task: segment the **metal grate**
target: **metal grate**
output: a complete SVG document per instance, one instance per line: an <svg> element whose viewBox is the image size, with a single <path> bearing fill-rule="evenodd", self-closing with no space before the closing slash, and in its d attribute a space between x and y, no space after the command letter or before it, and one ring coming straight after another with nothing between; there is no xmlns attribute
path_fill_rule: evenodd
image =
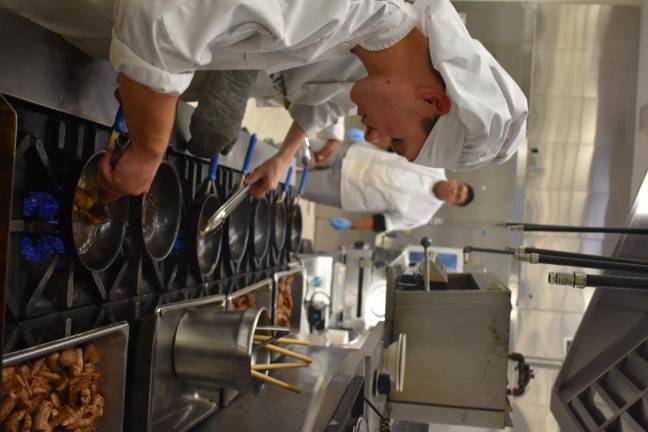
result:
<svg viewBox="0 0 648 432"><path fill-rule="evenodd" d="M589 432L602 431L623 431L640 432L648 430L648 337L633 350L602 373L598 378L569 400L567 404L573 415L577 418L582 430Z"/></svg>

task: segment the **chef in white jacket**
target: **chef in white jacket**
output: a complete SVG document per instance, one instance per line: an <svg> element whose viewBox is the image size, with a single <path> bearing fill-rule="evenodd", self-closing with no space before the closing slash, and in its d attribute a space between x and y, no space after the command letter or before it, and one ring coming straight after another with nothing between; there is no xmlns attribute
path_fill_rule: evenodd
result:
<svg viewBox="0 0 648 432"><path fill-rule="evenodd" d="M410 163L403 157L366 143L343 144L341 148L331 159L327 167L311 170L303 195L305 199L318 203L340 208L346 211L372 213L372 215L350 219L338 217L331 219L331 226L338 230L371 230L378 232L411 229L427 224L438 210L444 205L452 207L464 207L471 203L474 198L474 191L470 185L456 180L448 180L444 169L428 167Z"/></svg>
<svg viewBox="0 0 648 432"><path fill-rule="evenodd" d="M103 25L94 27L93 19L106 17L107 3L112 7L110 42L110 60L118 73L119 90L132 142L113 167L109 153L100 162L98 180L111 199L127 194L138 195L148 189L168 144L178 96L188 87L196 70L257 69L272 73L312 63L346 58L348 67L356 70L360 61L365 71L355 79L350 94L367 129L367 139L387 138L396 152L417 163L448 168L469 168L508 159L524 140L527 108L526 99L512 79L478 42L472 39L449 0L419 0L415 8L402 0L116 0L64 0L54 4L46 0L0 0L3 5L69 38L100 44L107 36ZM253 184L252 193L257 196L276 186L301 142L297 139L304 131L292 127L280 151L254 171L245 181ZM50 14L53 8L66 13Z"/></svg>

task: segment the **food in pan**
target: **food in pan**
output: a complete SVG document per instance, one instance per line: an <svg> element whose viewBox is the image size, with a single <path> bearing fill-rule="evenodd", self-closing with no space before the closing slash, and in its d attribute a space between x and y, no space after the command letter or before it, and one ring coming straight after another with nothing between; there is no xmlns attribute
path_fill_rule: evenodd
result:
<svg viewBox="0 0 648 432"><path fill-rule="evenodd" d="M103 221L93 210L98 205L99 199L99 191L93 170L88 170L83 173L75 190L72 215L72 226L74 242L80 254L87 253L93 245L97 234Z"/></svg>
<svg viewBox="0 0 648 432"><path fill-rule="evenodd" d="M232 301L232 310L236 310L257 309L256 300L254 294L249 293L234 298Z"/></svg>
<svg viewBox="0 0 648 432"><path fill-rule="evenodd" d="M293 276L285 276L280 278L277 286L276 315L276 325L283 327L291 327L291 322L293 310L293 302L291 289L293 281Z"/></svg>
<svg viewBox="0 0 648 432"><path fill-rule="evenodd" d="M7 367L2 370L2 383L5 396L0 403L0 422L3 431L10 432L35 431L42 432L96 432L96 422L104 415L104 397L97 392L101 375L96 369L101 357L99 351L93 343L82 347L72 348L30 361L18 366Z"/></svg>

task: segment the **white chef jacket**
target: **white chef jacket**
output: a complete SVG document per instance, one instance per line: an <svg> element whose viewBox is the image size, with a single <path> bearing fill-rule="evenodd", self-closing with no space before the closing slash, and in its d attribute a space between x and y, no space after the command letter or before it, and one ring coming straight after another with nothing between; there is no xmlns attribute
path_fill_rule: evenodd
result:
<svg viewBox="0 0 648 432"><path fill-rule="evenodd" d="M250 96L256 99L258 106L285 107L284 98L289 104L288 109L292 118L298 123L308 136L322 140L331 139L344 140L344 130L343 117L357 114L357 108L350 98L351 88L355 82L366 77L367 73L361 62L350 53L333 60L306 65L271 74L260 73L250 91Z"/></svg>
<svg viewBox="0 0 648 432"><path fill-rule="evenodd" d="M332 140L344 141L345 137L345 131L344 118L340 116L334 123L328 126L321 130L316 134L316 138L323 141Z"/></svg>
<svg viewBox="0 0 648 432"><path fill-rule="evenodd" d="M187 88L196 69L222 70L257 69L272 73L311 63L349 55L350 49L357 45L369 50L380 50L392 46L406 36L416 26L416 14L410 5L401 0L193 0L115 0L115 26L113 30L110 58L115 68L135 80L163 93L180 94Z"/></svg>
<svg viewBox="0 0 648 432"><path fill-rule="evenodd" d="M341 201L343 210L381 213L385 216L386 230L390 231L412 228L426 224L442 206L444 202L433 196L432 187L438 181L447 180L444 169L427 167L410 163L403 156L377 149L368 143L358 143L351 146L342 163L341 188Z"/></svg>
<svg viewBox="0 0 648 432"><path fill-rule="evenodd" d="M133 79L163 93L180 94L187 88L195 70L220 70L257 69L272 73L320 61L346 57L336 71L337 82L367 75L360 63L349 51L357 44L368 50L380 50L390 47L406 36L416 25L416 11L403 0L70 0L0 0L0 4L54 32L62 35L92 55L105 58L110 39L110 59L116 69Z"/></svg>

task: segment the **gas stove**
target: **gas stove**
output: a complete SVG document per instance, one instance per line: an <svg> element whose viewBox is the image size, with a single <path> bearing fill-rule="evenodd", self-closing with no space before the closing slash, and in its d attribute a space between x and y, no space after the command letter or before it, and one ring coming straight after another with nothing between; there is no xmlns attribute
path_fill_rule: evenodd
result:
<svg viewBox="0 0 648 432"><path fill-rule="evenodd" d="M274 251L261 261L246 255L241 261L233 262L226 253L222 254L217 271L206 280L198 272L191 240L193 230L191 213L195 201L201 199L203 185L208 173L209 161L191 156L182 150L182 139L173 135L166 158L176 170L181 180L183 196L182 220L180 232L169 256L161 261L153 260L147 255L135 230L140 227L132 210L125 240L116 259L105 271L92 272L83 267L78 260L71 240L69 215L73 188L85 159L105 147L110 130L101 125L15 99L8 99L17 114L18 121L9 242L4 339L4 354L124 320L132 324L140 318L151 314L157 305L217 294L227 294L287 269L288 250ZM222 197L240 180L240 172L221 166L217 188Z"/></svg>

